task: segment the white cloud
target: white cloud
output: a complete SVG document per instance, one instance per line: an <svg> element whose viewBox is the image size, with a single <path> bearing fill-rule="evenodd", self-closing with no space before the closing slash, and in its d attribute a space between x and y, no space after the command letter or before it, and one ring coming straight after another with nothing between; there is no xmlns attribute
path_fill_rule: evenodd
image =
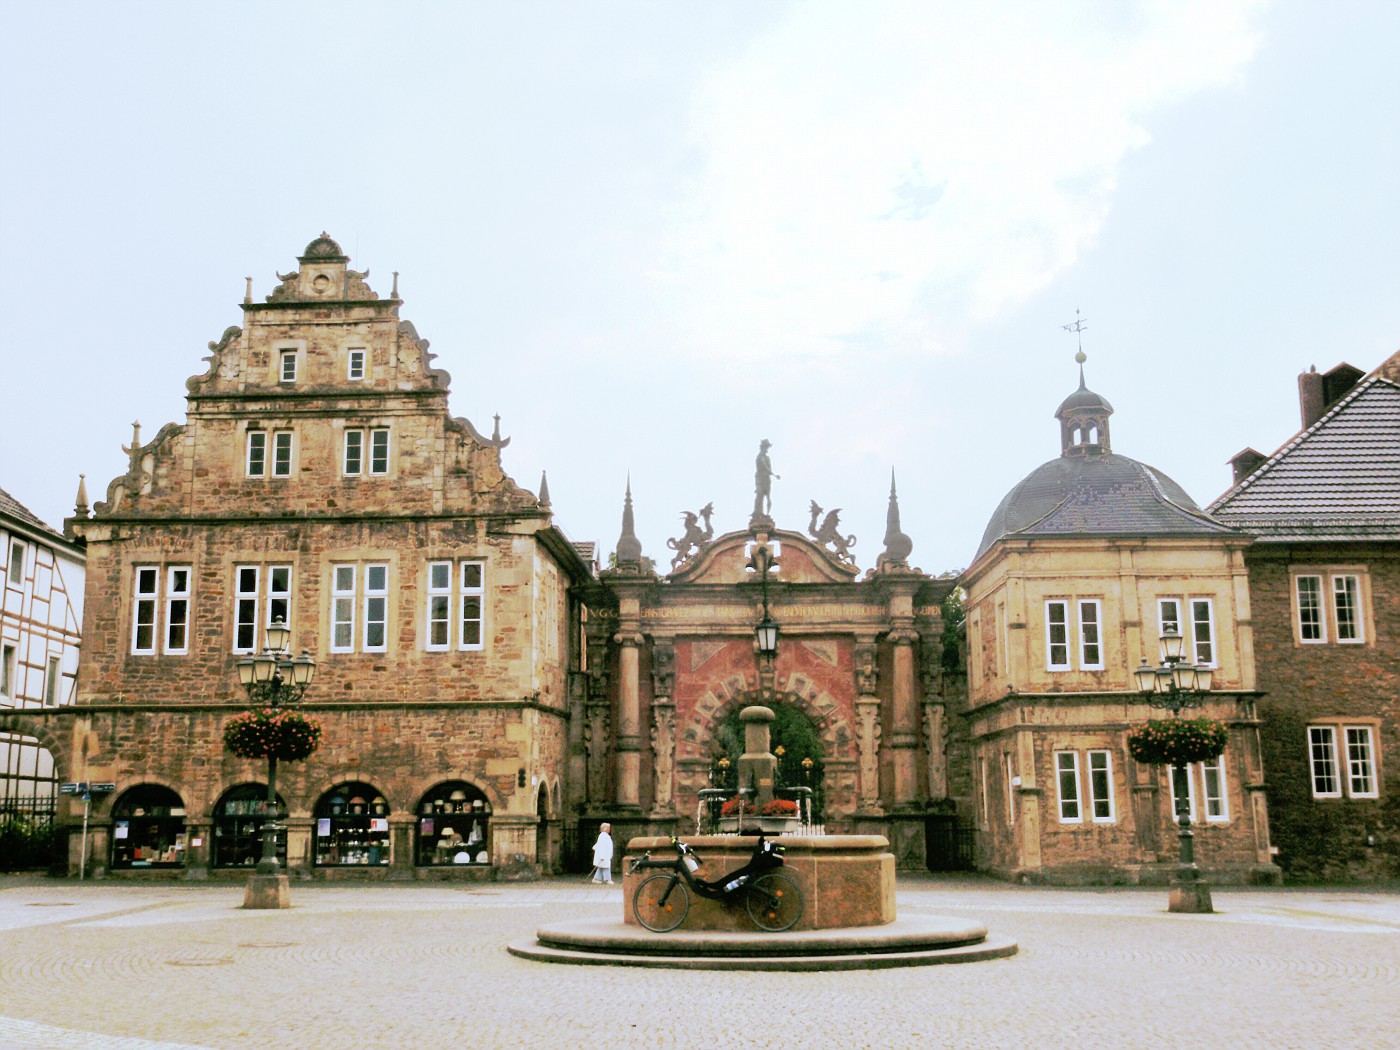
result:
<svg viewBox="0 0 1400 1050"><path fill-rule="evenodd" d="M840 355L855 342L864 354L937 353L967 325L995 316L1043 287L1091 244L1109 212L1119 167L1127 153L1149 142L1146 123L1154 113L1193 94L1231 82L1254 53L1256 4L893 4L801 3L736 61L713 72L698 94L692 132L706 158L665 261L652 274L672 287L679 329L694 348L753 356Z"/></svg>

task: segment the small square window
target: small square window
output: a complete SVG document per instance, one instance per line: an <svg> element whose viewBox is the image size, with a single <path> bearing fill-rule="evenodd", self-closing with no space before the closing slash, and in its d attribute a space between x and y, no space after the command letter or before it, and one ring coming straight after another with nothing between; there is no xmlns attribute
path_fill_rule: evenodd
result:
<svg viewBox="0 0 1400 1050"><path fill-rule="evenodd" d="M289 348L280 350L279 363L279 380L283 383L291 383L296 381L298 368L297 351Z"/></svg>

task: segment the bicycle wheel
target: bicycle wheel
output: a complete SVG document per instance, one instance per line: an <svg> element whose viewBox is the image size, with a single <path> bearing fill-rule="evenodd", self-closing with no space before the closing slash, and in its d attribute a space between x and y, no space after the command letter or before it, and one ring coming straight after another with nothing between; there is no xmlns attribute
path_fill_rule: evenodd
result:
<svg viewBox="0 0 1400 1050"><path fill-rule="evenodd" d="M654 932L668 932L675 929L684 921L690 907L690 895L687 887L677 874L656 873L643 880L636 890L633 899L634 913L639 923L645 928Z"/></svg>
<svg viewBox="0 0 1400 1050"><path fill-rule="evenodd" d="M791 928L800 918L803 912L804 904L802 893L797 884L786 874L771 872L758 877L749 884L746 899L746 906L752 920L761 929L772 932L779 932Z"/></svg>

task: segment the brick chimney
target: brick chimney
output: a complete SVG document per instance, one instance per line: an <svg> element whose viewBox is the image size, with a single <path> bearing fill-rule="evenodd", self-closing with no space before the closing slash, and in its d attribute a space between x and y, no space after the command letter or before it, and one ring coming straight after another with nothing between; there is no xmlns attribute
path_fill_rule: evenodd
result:
<svg viewBox="0 0 1400 1050"><path fill-rule="evenodd" d="M1238 485L1256 470L1268 457L1251 447L1247 447L1229 460L1233 473L1233 485Z"/></svg>
<svg viewBox="0 0 1400 1050"><path fill-rule="evenodd" d="M1301 413L1302 429L1306 429L1313 425L1324 413L1323 376L1317 372L1314 364L1307 372L1299 375L1298 379Z"/></svg>

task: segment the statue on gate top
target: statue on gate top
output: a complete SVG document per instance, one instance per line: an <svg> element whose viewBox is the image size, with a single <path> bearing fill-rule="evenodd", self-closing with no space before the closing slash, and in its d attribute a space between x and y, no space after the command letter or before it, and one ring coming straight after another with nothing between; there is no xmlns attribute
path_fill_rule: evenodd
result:
<svg viewBox="0 0 1400 1050"><path fill-rule="evenodd" d="M771 523L771 480L782 477L774 473L768 451L772 443L765 438L760 444L760 448L755 463L755 501L751 524L766 522Z"/></svg>

